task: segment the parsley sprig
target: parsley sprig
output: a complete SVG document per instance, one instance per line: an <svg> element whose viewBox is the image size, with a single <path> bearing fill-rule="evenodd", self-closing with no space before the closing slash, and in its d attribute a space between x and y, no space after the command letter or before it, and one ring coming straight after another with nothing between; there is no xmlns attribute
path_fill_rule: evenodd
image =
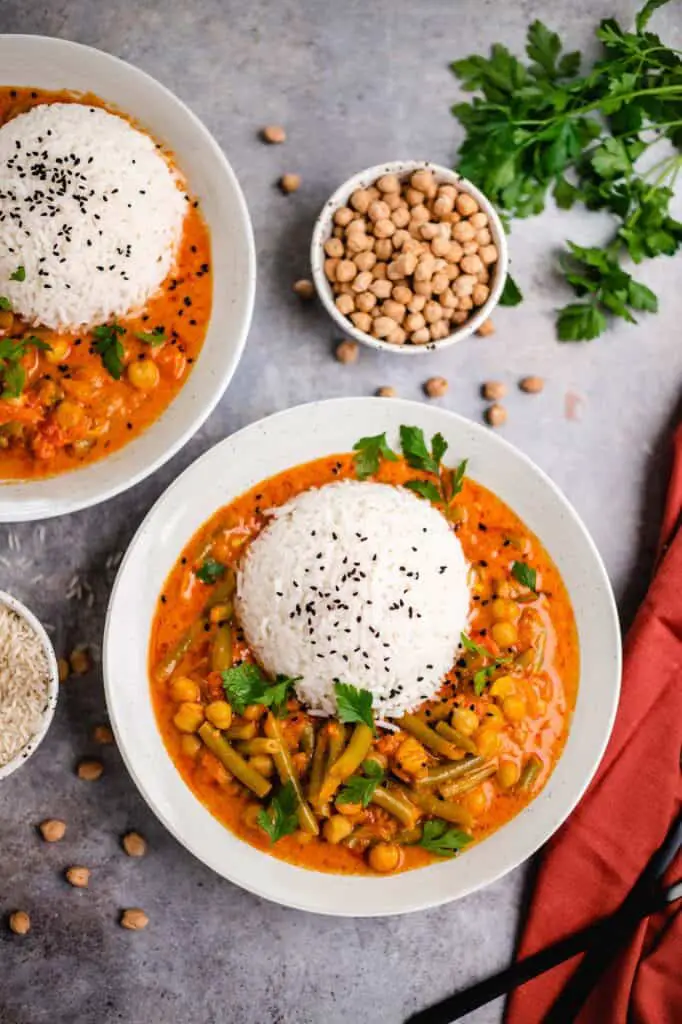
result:
<svg viewBox="0 0 682 1024"><path fill-rule="evenodd" d="M140 331L135 333L135 338L154 347L156 347L164 343L167 339L167 335L162 328L158 327L149 332Z"/></svg>
<svg viewBox="0 0 682 1024"><path fill-rule="evenodd" d="M208 556L195 571L195 576L202 582L209 585L216 583L224 574L226 569L224 564Z"/></svg>
<svg viewBox="0 0 682 1024"><path fill-rule="evenodd" d="M591 210L603 210L614 219L612 239L600 249L574 246L562 261L563 274L579 300L559 311L557 327L561 341L589 340L603 333L611 316L634 321L633 311L656 312L656 296L620 267L625 256L636 262L661 255L674 255L682 245L682 225L669 212L674 184L682 166L682 56L647 28L651 15L669 0L650 0L638 12L634 32L626 32L615 19L602 20L595 32L603 53L593 67L582 72L579 52L563 52L560 37L537 20L528 27L525 63L503 46L495 43L488 57L473 55L451 65L465 91L478 93L471 101L454 105L453 112L467 133L459 153L458 171L481 187L507 219L541 214L551 192L559 208L568 209L579 201ZM519 288L509 278L502 301L512 306L522 300ZM659 162L651 161L650 150L662 142L669 151Z"/></svg>
<svg viewBox="0 0 682 1024"><path fill-rule="evenodd" d="M445 821L436 818L425 822L421 839L419 844L428 851L440 857L453 857L472 841L472 837L461 830L453 828Z"/></svg>
<svg viewBox="0 0 682 1024"><path fill-rule="evenodd" d="M120 338L125 332L124 328L115 322L109 324L96 326L91 330L94 338L93 347L100 356L103 365L115 380L120 380L123 372L125 351Z"/></svg>
<svg viewBox="0 0 682 1024"><path fill-rule="evenodd" d="M261 704L271 709L277 718L284 718L287 714L287 703L295 684L300 678L279 674L272 684L257 665L250 663L243 663L225 670L221 674L224 692L234 711L241 715L249 704Z"/></svg>
<svg viewBox="0 0 682 1024"><path fill-rule="evenodd" d="M384 779L384 772L380 764L372 759L362 763L363 775L354 775L349 778L337 797L336 802L342 804L361 804L364 809L368 806L376 789Z"/></svg>
<svg viewBox="0 0 682 1024"><path fill-rule="evenodd" d="M52 349L49 344L35 336L31 335L20 339L0 338L0 399L17 398L22 394L26 380L25 370L22 364L22 359L31 347L44 351Z"/></svg>
<svg viewBox="0 0 682 1024"><path fill-rule="evenodd" d="M373 730L374 724L372 705L372 692L346 683L336 682L334 686L337 708L337 716L342 723L363 723Z"/></svg>
<svg viewBox="0 0 682 1024"><path fill-rule="evenodd" d="M257 816L256 821L259 826L269 837L271 844L275 843L285 836L294 833L298 827L297 808L297 800L293 784L290 780L279 791L272 799L266 809L261 810Z"/></svg>
<svg viewBox="0 0 682 1024"><path fill-rule="evenodd" d="M474 690L477 696L481 696L485 690L485 686L490 682L495 671L510 663L512 659L508 655L496 657L485 647L476 643L462 631L460 641L464 649L485 660L486 664L475 672L473 679Z"/></svg>
<svg viewBox="0 0 682 1024"><path fill-rule="evenodd" d="M358 479L363 480L374 475L378 472L381 457L389 461L397 461L398 457L388 444L385 432L380 435L361 438L353 447L355 454L354 458L356 475Z"/></svg>
<svg viewBox="0 0 682 1024"><path fill-rule="evenodd" d="M537 573L535 569L524 562L519 561L515 561L512 566L511 572L513 577L522 585L530 589L531 591L536 592L537 582Z"/></svg>

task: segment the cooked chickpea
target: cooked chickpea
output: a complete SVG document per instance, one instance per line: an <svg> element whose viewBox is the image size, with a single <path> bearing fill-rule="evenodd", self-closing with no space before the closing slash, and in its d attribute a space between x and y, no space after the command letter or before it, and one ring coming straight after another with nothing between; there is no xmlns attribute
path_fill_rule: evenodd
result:
<svg viewBox="0 0 682 1024"><path fill-rule="evenodd" d="M481 756L487 758L495 756L499 750L500 740L497 730L488 726L480 728L474 737L478 753Z"/></svg>
<svg viewBox="0 0 682 1024"><path fill-rule="evenodd" d="M225 701L219 700L208 703L205 709L205 716L212 725L221 730L225 730L229 728L232 723L232 709L229 703Z"/></svg>
<svg viewBox="0 0 682 1024"><path fill-rule="evenodd" d="M60 658L58 661L58 672L59 682L63 683L68 680L70 673L70 666L68 660L64 658Z"/></svg>
<svg viewBox="0 0 682 1024"><path fill-rule="evenodd" d="M372 331L375 336L379 338L385 338L394 330L396 325L394 320L392 318L385 316L379 316L374 321L372 327Z"/></svg>
<svg viewBox="0 0 682 1024"><path fill-rule="evenodd" d="M130 363L127 369L127 375L130 382L135 388L141 391L150 391L158 386L160 379L160 371L153 359L145 358L141 360L135 360Z"/></svg>
<svg viewBox="0 0 682 1024"><path fill-rule="evenodd" d="M366 222L364 218L360 216L357 216L349 223L346 229L346 237L349 238L355 234L366 235Z"/></svg>
<svg viewBox="0 0 682 1024"><path fill-rule="evenodd" d="M382 306L382 313L392 319L397 323L401 323L405 316L406 310L404 305L392 299L387 299Z"/></svg>
<svg viewBox="0 0 682 1024"><path fill-rule="evenodd" d="M300 298L305 301L313 299L315 295L315 287L312 281L307 279L299 279L294 283L293 288L294 293Z"/></svg>
<svg viewBox="0 0 682 1024"><path fill-rule="evenodd" d="M294 173L284 173L279 180L279 186L284 194L289 194L295 192L300 188L302 182L301 175Z"/></svg>
<svg viewBox="0 0 682 1024"><path fill-rule="evenodd" d="M488 799L485 790L482 786L479 786L465 794L464 799L467 808L473 815L477 816L483 813L486 809L488 805Z"/></svg>
<svg viewBox="0 0 682 1024"><path fill-rule="evenodd" d="M451 720L453 727L466 736L471 736L479 726L479 720L477 714L469 708L456 708L453 712Z"/></svg>
<svg viewBox="0 0 682 1024"><path fill-rule="evenodd" d="M268 125L261 130L262 137L264 141L270 144L282 144L286 139L286 133L283 127L276 125Z"/></svg>
<svg viewBox="0 0 682 1024"><path fill-rule="evenodd" d="M65 835L67 826L64 822L58 819L48 819L40 823L39 828L42 838L47 842L59 842Z"/></svg>
<svg viewBox="0 0 682 1024"><path fill-rule="evenodd" d="M450 329L445 319L442 319L430 325L430 336L431 340L441 340L447 337L450 333Z"/></svg>
<svg viewBox="0 0 682 1024"><path fill-rule="evenodd" d="M375 221L374 228L375 238L382 239L390 238L394 234L397 229L396 226L391 219L386 218Z"/></svg>
<svg viewBox="0 0 682 1024"><path fill-rule="evenodd" d="M463 295L457 297L458 301L457 307L458 311L468 311L472 309L474 304L472 299L473 291L471 295Z"/></svg>
<svg viewBox="0 0 682 1024"><path fill-rule="evenodd" d="M176 713L173 718L173 723L180 732L187 733L192 733L196 732L204 720L204 711L201 704L193 702L183 702Z"/></svg>
<svg viewBox="0 0 682 1024"><path fill-rule="evenodd" d="M180 676L172 681L170 687L170 695L173 700L178 703L191 702L198 702L200 698L200 688L197 682L186 676Z"/></svg>
<svg viewBox="0 0 682 1024"><path fill-rule="evenodd" d="M434 324L443 317L443 309L440 303L431 300L426 302L424 309L424 317L427 323Z"/></svg>
<svg viewBox="0 0 682 1024"><path fill-rule="evenodd" d="M45 357L48 362L54 365L62 363L67 359L71 351L71 344L67 339L61 338L57 338L51 344L51 348L45 352Z"/></svg>
<svg viewBox="0 0 682 1024"><path fill-rule="evenodd" d="M323 267L325 275L329 281L333 282L336 281L336 271L338 266L339 260L329 258L324 261Z"/></svg>
<svg viewBox="0 0 682 1024"><path fill-rule="evenodd" d="M406 316L404 323L404 326L407 331L412 332L422 329L426 323L424 316L420 313L411 313Z"/></svg>
<svg viewBox="0 0 682 1024"><path fill-rule="evenodd" d="M337 345L335 351L335 356L338 361L344 364L353 363L357 361L359 353L359 347L357 342L349 340L344 340Z"/></svg>
<svg viewBox="0 0 682 1024"><path fill-rule="evenodd" d="M413 313L423 312L426 302L426 298L424 295L414 294L407 305L408 310Z"/></svg>
<svg viewBox="0 0 682 1024"><path fill-rule="evenodd" d="M431 285L433 294L439 296L449 288L449 279L446 273L441 271L433 275Z"/></svg>
<svg viewBox="0 0 682 1024"><path fill-rule="evenodd" d="M85 781L96 781L102 776L104 768L101 762L93 759L87 759L80 761L77 767L77 774L79 778Z"/></svg>
<svg viewBox="0 0 682 1024"><path fill-rule="evenodd" d="M329 843L335 845L339 844L343 839L348 837L353 830L353 826L346 816L338 814L329 818L323 825L322 831L324 839Z"/></svg>
<svg viewBox="0 0 682 1024"><path fill-rule="evenodd" d="M491 244L492 237L488 229L476 230L475 241L480 250L480 248Z"/></svg>
<svg viewBox="0 0 682 1024"><path fill-rule="evenodd" d="M379 873L388 873L396 871L401 866L403 859L403 852L400 846L394 843L381 842L372 846L368 853L368 862L370 867L375 871Z"/></svg>
<svg viewBox="0 0 682 1024"><path fill-rule="evenodd" d="M67 399L57 405L54 415L56 421L59 427L66 431L76 430L83 425L85 418L85 413L81 405Z"/></svg>
<svg viewBox="0 0 682 1024"><path fill-rule="evenodd" d="M505 717L512 722L519 722L526 716L527 710L526 702L521 696L515 695L510 695L502 702L502 710Z"/></svg>
<svg viewBox="0 0 682 1024"><path fill-rule="evenodd" d="M393 286L391 294L394 300L406 306L412 298L412 292L410 288L403 284L397 284Z"/></svg>
<svg viewBox="0 0 682 1024"><path fill-rule="evenodd" d="M499 766L496 777L498 783L501 788L508 790L514 787L519 780L520 772L519 768L516 762L508 759L502 759Z"/></svg>
<svg viewBox="0 0 682 1024"><path fill-rule="evenodd" d="M248 759L248 763L260 774L266 777L272 776L274 772L274 764L272 758L266 754L254 755Z"/></svg>
<svg viewBox="0 0 682 1024"><path fill-rule="evenodd" d="M511 647L518 639L518 630L515 624L509 621L496 621L491 628L491 633L495 643L502 648Z"/></svg>
<svg viewBox="0 0 682 1024"><path fill-rule="evenodd" d="M460 243L463 243L471 241L475 238L475 230L467 220L463 220L453 225L452 232L452 239Z"/></svg>
<svg viewBox="0 0 682 1024"><path fill-rule="evenodd" d="M258 819L261 813L262 809L261 805L257 803L249 803L244 810L242 814L242 820L245 826L250 829L259 829Z"/></svg>
<svg viewBox="0 0 682 1024"><path fill-rule="evenodd" d="M514 622L518 620L520 613L520 609L517 603L511 599L497 596L493 599L490 607L493 618L497 621L508 620ZM503 388L502 395L506 391L503 384ZM503 397L500 395L496 395L492 397Z"/></svg>
<svg viewBox="0 0 682 1024"><path fill-rule="evenodd" d="M14 324L14 314L9 310L0 310L0 331L8 333L12 331Z"/></svg>
<svg viewBox="0 0 682 1024"><path fill-rule="evenodd" d="M505 727L505 718L499 706L495 704L489 704L485 712L483 723L487 727L499 730Z"/></svg>
<svg viewBox="0 0 682 1024"><path fill-rule="evenodd" d="M14 911L9 918L9 928L15 935L24 936L30 931L31 925L31 921L29 915L24 911Z"/></svg>
<svg viewBox="0 0 682 1024"><path fill-rule="evenodd" d="M407 334L403 328L397 325L394 330L385 339L392 344L401 345L405 343L407 339Z"/></svg>
<svg viewBox="0 0 682 1024"><path fill-rule="evenodd" d="M410 215L409 210L405 207L399 207L391 213L391 219L398 229L405 229L410 221ZM395 243L397 244L403 244L402 243Z"/></svg>
<svg viewBox="0 0 682 1024"><path fill-rule="evenodd" d="M355 311L355 302L353 297L348 294L341 294L335 299L335 304L337 308L343 315L347 316Z"/></svg>
<svg viewBox="0 0 682 1024"><path fill-rule="evenodd" d="M190 734L183 734L180 739L180 749L182 754L193 759L197 757L203 745L201 741L196 735Z"/></svg>
<svg viewBox="0 0 682 1024"><path fill-rule="evenodd" d="M142 930L148 926L149 919L145 912L139 908L131 908L123 911L120 920L121 926L126 929L135 931Z"/></svg>
<svg viewBox="0 0 682 1024"><path fill-rule="evenodd" d="M378 239L375 244L375 251L378 261L386 261L390 259L393 252L393 245L390 238L385 238L383 239Z"/></svg>
<svg viewBox="0 0 682 1024"><path fill-rule="evenodd" d="M392 292L393 286L390 280L374 280L370 286L369 289L372 294L379 299L385 299L389 298Z"/></svg>

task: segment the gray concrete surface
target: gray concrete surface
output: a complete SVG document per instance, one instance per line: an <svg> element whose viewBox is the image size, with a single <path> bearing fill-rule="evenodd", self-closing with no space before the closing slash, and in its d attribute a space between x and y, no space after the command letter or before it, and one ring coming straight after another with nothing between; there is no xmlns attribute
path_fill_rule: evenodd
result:
<svg viewBox="0 0 682 1024"><path fill-rule="evenodd" d="M680 264L660 259L640 273L661 295L661 313L587 345L559 346L553 338L552 309L567 298L549 269L552 250L566 235L578 240L603 238L605 225L592 215L550 213L515 227L510 241L514 270L529 298L520 309L496 314L497 334L424 359L403 360L366 350L354 367L341 367L330 357L336 333L320 307L303 308L289 290L293 278L307 272L307 241L317 210L336 185L361 167L399 157L423 157L450 164L461 136L448 110L458 93L447 62L500 40L518 49L538 4L489 0L376 0L372 4L323 0L41 0L0 0L0 31L51 34L103 48L141 66L184 98L218 137L240 177L252 213L258 248L259 280L255 318L244 359L226 396L199 435L156 476L105 506L45 524L0 529L0 553L11 565L0 570L0 587L11 590L53 625L58 650L100 639L114 558L158 495L185 466L224 435L265 414L316 397L370 393L388 383L406 397L419 398L425 377L442 373L452 385L442 405L478 419L480 381L534 373L547 377L546 391L536 398L511 390L505 434L547 470L581 512L603 554L627 622L646 583L665 478L665 441L678 401L682 365ZM397 1024L409 1013L505 964L511 955L528 871L523 869L457 904L399 919L358 921L317 918L263 903L214 876L173 841L143 804L114 749L105 750L106 775L96 786L80 782L72 771L78 757L93 752L89 731L106 716L99 670L65 686L54 728L33 762L0 787L0 917L21 906L33 915L33 933L21 942L0 926L0 1024L343 1024ZM636 6L629 0L558 0L542 13L576 47L592 52L591 31L599 17L614 14L628 23ZM131 826L148 836L150 855L141 863L122 856L118 837ZM147 932L132 935L116 926L120 907L139 904L152 918ZM52 814L69 822L67 838L55 847L42 844L33 826ZM679 48L682 31L679 2L656 15L656 24ZM63 869L74 862L93 868L91 889L76 892L63 881ZM256 139L260 125L285 124L291 141L283 147L266 147ZM284 199L273 186L278 174L291 169L303 177L301 192ZM499 1021L500 1004L471 1016L475 1024Z"/></svg>

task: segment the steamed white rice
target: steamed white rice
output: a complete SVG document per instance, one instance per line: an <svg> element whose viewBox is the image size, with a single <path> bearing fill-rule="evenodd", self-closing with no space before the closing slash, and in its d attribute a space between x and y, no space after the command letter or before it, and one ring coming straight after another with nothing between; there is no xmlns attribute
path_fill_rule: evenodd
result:
<svg viewBox="0 0 682 1024"><path fill-rule="evenodd" d="M38 105L0 127L0 294L9 299L12 309L31 323L72 331L141 310L173 267L187 205L179 180L150 137L132 127L127 121L104 110L79 103ZM23 266L23 281L11 278Z"/></svg>
<svg viewBox="0 0 682 1024"><path fill-rule="evenodd" d="M467 564L459 541L443 516L431 504L402 488L370 482L344 481L306 491L275 511L273 520L251 544L238 575L237 612L247 640L262 667L273 676L279 673L301 678L296 687L298 698L311 709L328 715L335 712L334 682L340 680L371 691L378 718L397 717L435 695L455 660L462 630L466 630L469 608Z"/></svg>

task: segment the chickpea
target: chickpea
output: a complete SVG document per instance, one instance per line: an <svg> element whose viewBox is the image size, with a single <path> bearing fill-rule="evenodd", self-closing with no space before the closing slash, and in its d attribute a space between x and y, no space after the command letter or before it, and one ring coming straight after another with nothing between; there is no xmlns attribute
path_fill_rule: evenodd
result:
<svg viewBox="0 0 682 1024"><path fill-rule="evenodd" d="M262 810L261 805L257 803L249 803L244 810L242 814L242 820L246 827L254 830L259 829L258 819Z"/></svg>
<svg viewBox="0 0 682 1024"><path fill-rule="evenodd" d="M496 644L503 648L512 646L518 639L518 631L516 626L513 622L507 621L496 621L491 628L491 634Z"/></svg>
<svg viewBox="0 0 682 1024"><path fill-rule="evenodd" d="M477 714L469 708L456 708L453 712L451 720L453 727L466 736L471 736L479 726L479 720Z"/></svg>
<svg viewBox="0 0 682 1024"><path fill-rule="evenodd" d="M139 908L131 908L123 911L120 921L121 926L128 930L136 931L145 929L149 923L149 919L145 912Z"/></svg>
<svg viewBox="0 0 682 1024"><path fill-rule="evenodd" d="M495 329L493 321L491 319L487 319L480 325L476 332L477 335L481 337L486 337L490 336L495 333Z"/></svg>
<svg viewBox="0 0 682 1024"><path fill-rule="evenodd" d="M88 868L80 866L74 866L67 869L65 873L66 880L74 887L79 888L87 888L89 884L90 872Z"/></svg>
<svg viewBox="0 0 682 1024"><path fill-rule="evenodd" d="M170 695L173 700L178 703L191 702L198 702L200 698L200 689L198 683L186 676L181 676L171 681L170 689Z"/></svg>
<svg viewBox="0 0 682 1024"><path fill-rule="evenodd" d="M431 339L430 329L426 326L411 333L411 341L415 344L423 344L428 343Z"/></svg>
<svg viewBox="0 0 682 1024"><path fill-rule="evenodd" d="M356 275L352 283L352 288L355 293L359 293L367 291L372 281L372 273L368 270L366 271L362 271Z"/></svg>
<svg viewBox="0 0 682 1024"><path fill-rule="evenodd" d="M495 756L498 752L500 743L499 734L495 729L488 727L482 727L477 732L474 738L476 743L477 751L480 756L487 758Z"/></svg>
<svg viewBox="0 0 682 1024"><path fill-rule="evenodd" d="M445 319L442 319L430 325L430 336L431 340L441 340L449 336L450 330Z"/></svg>
<svg viewBox="0 0 682 1024"><path fill-rule="evenodd" d="M45 357L48 362L54 365L62 363L67 359L71 352L71 344L67 339L61 338L57 338L51 344L51 349L45 352Z"/></svg>
<svg viewBox="0 0 682 1024"><path fill-rule="evenodd" d="M112 745L114 742L114 735L112 729L105 724L94 727L92 735L93 741L101 745Z"/></svg>
<svg viewBox="0 0 682 1024"><path fill-rule="evenodd" d="M423 205L416 205L410 209L410 224L414 223L418 229L430 219L429 210Z"/></svg>
<svg viewBox="0 0 682 1024"><path fill-rule="evenodd" d="M486 727L498 730L504 729L505 723L505 718L500 708L495 704L489 704L484 715L483 723Z"/></svg>
<svg viewBox="0 0 682 1024"><path fill-rule="evenodd" d="M476 275L484 269L484 266L480 258L476 255L465 255L460 262L460 269L466 274Z"/></svg>
<svg viewBox="0 0 682 1024"><path fill-rule="evenodd" d="M471 196L464 192L460 192L455 203L457 211L464 217L469 217L477 213L479 209L477 201Z"/></svg>
<svg viewBox="0 0 682 1024"><path fill-rule="evenodd" d="M410 184L412 188L422 193L428 198L432 198L437 194L438 188L431 171L426 170L418 170L411 175Z"/></svg>
<svg viewBox="0 0 682 1024"><path fill-rule="evenodd" d="M59 427L66 431L71 431L76 430L84 425L85 415L84 409L78 404L68 399L66 399L57 405L54 415L56 421Z"/></svg>
<svg viewBox="0 0 682 1024"><path fill-rule="evenodd" d="M352 832L353 826L346 816L338 814L330 817L323 825L322 831L324 839L330 844L337 845Z"/></svg>
<svg viewBox="0 0 682 1024"><path fill-rule="evenodd" d="M381 239L390 238L395 232L397 230L395 225L392 220L387 218L376 221L374 225L374 233L376 238Z"/></svg>
<svg viewBox="0 0 682 1024"><path fill-rule="evenodd" d="M397 394L396 389L391 386L383 386L378 388L376 392L377 397L387 398L391 398L396 397Z"/></svg>
<svg viewBox="0 0 682 1024"><path fill-rule="evenodd" d="M324 250L328 257L333 258L341 259L345 252L343 242L339 239L333 237L328 239L324 244Z"/></svg>
<svg viewBox="0 0 682 1024"><path fill-rule="evenodd" d="M485 790L483 786L479 786L465 794L464 800L468 809L473 815L477 816L483 813L486 809L488 805L488 799Z"/></svg>
<svg viewBox="0 0 682 1024"><path fill-rule="evenodd" d="M393 251L393 245L390 238L381 238L376 241L375 248L375 252L378 260L382 261L386 261L390 259ZM376 267L375 269L375 276L376 274Z"/></svg>
<svg viewBox="0 0 682 1024"><path fill-rule="evenodd" d="M282 144L286 139L286 133L283 127L276 125L269 125L262 129L262 137L264 141L270 144Z"/></svg>
<svg viewBox="0 0 682 1024"><path fill-rule="evenodd" d="M60 841L65 835L67 826L63 821L56 819L47 819L38 826L43 840L50 843Z"/></svg>
<svg viewBox="0 0 682 1024"><path fill-rule="evenodd" d="M349 340L344 340L337 345L335 351L335 356L338 361L344 364L353 363L357 361L359 353L359 347L357 342Z"/></svg>
<svg viewBox="0 0 682 1024"><path fill-rule="evenodd" d="M427 380L424 385L424 390L428 397L432 398L436 398L444 396L447 393L449 385L447 379L443 377L432 377Z"/></svg>
<svg viewBox="0 0 682 1024"><path fill-rule="evenodd" d="M430 300L428 300L424 308L424 317L428 324L434 324L443 317L443 310L440 303Z"/></svg>
<svg viewBox="0 0 682 1024"><path fill-rule="evenodd" d="M371 329L372 321L370 314L365 312L353 312L350 317L351 321L358 330L368 333ZM376 306L375 309L371 312L376 312Z"/></svg>
<svg viewBox="0 0 682 1024"><path fill-rule="evenodd" d="M488 229L482 229L476 231L475 240L479 248L490 245L492 240L492 237Z"/></svg>
<svg viewBox="0 0 682 1024"><path fill-rule="evenodd" d="M462 220L455 224L452 229L452 238L461 243L472 241L475 237L475 230L467 220Z"/></svg>
<svg viewBox="0 0 682 1024"><path fill-rule="evenodd" d="M232 723L232 709L230 705L227 701L219 700L210 703L206 706L205 715L208 721L218 729L225 730L229 728Z"/></svg>
<svg viewBox="0 0 682 1024"><path fill-rule="evenodd" d="M356 264L351 259L341 259L337 265L336 270L336 280L341 283L350 282L354 279L358 271Z"/></svg>
<svg viewBox="0 0 682 1024"><path fill-rule="evenodd" d="M375 871L379 873L390 873L396 871L401 866L403 859L403 852L400 846L394 843L381 842L372 846L368 853L368 862L370 867Z"/></svg>
<svg viewBox="0 0 682 1024"><path fill-rule="evenodd" d="M457 324L461 324L465 323L468 319L468 315L467 311L460 309L455 309L450 315L450 319L452 323Z"/></svg>
<svg viewBox="0 0 682 1024"><path fill-rule="evenodd" d="M383 315L376 318L372 326L372 331L376 338L385 338L394 330L396 325L394 319Z"/></svg>
<svg viewBox="0 0 682 1024"><path fill-rule="evenodd" d="M405 318L404 325L405 329L410 332L410 333L421 329L425 327L426 321L424 317L421 313L411 313Z"/></svg>
<svg viewBox="0 0 682 1024"><path fill-rule="evenodd" d="M400 190L400 182L397 176L393 174L385 174L375 183L378 190L383 193L398 193Z"/></svg>
<svg viewBox="0 0 682 1024"><path fill-rule="evenodd" d="M104 769L100 761L92 759L84 759L77 765L77 774L79 778L85 781L96 781L102 776Z"/></svg>
<svg viewBox="0 0 682 1024"><path fill-rule="evenodd" d="M458 297L458 302L457 309L460 311L469 311L473 308L474 304L472 299L473 291L471 295L463 295Z"/></svg>
<svg viewBox="0 0 682 1024"><path fill-rule="evenodd" d="M440 293L439 300L442 306L447 310L452 310L457 309L460 301L458 297L454 293L452 289L449 286Z"/></svg>
<svg viewBox="0 0 682 1024"><path fill-rule="evenodd" d="M249 758L248 763L260 774L266 777L270 777L274 772L274 764L272 759L269 755L263 754L261 755L254 755Z"/></svg>
<svg viewBox="0 0 682 1024"><path fill-rule="evenodd" d="M360 272L370 271L375 265L377 261L377 257L375 253L367 250L365 250L355 255L353 261Z"/></svg>
<svg viewBox="0 0 682 1024"><path fill-rule="evenodd" d="M400 226L394 233L390 240L394 252L400 250L405 254L417 251L419 244L409 233L409 231Z"/></svg>
<svg viewBox="0 0 682 1024"><path fill-rule="evenodd" d="M58 672L59 682L63 683L68 680L70 673L70 666L68 660L64 658L60 658L58 661Z"/></svg>
<svg viewBox="0 0 682 1024"><path fill-rule="evenodd" d="M343 206L336 210L333 217L334 223L338 226L343 227L347 227L354 218L354 212L348 206Z"/></svg>
<svg viewBox="0 0 682 1024"><path fill-rule="evenodd" d="M452 287L455 294L459 297L468 296L470 297L476 284L476 278L470 275L462 274L453 282Z"/></svg>
<svg viewBox="0 0 682 1024"><path fill-rule="evenodd" d="M392 283L388 280L383 280L374 280L369 287L370 292L378 299L385 299L390 297L393 287Z"/></svg>
<svg viewBox="0 0 682 1024"><path fill-rule="evenodd" d="M480 248L479 255L484 264L491 264L497 261L498 257L498 252L495 245L488 245Z"/></svg>
<svg viewBox="0 0 682 1024"><path fill-rule="evenodd" d="M412 298L412 292L409 287L403 284L397 284L393 286L391 294L392 298L406 306Z"/></svg>
<svg viewBox="0 0 682 1024"><path fill-rule="evenodd" d="M472 303L476 306L483 306L488 299L490 294L490 289L485 284L477 283L473 288L471 294Z"/></svg>
<svg viewBox="0 0 682 1024"><path fill-rule="evenodd" d="M300 188L302 181L300 175L293 173L284 173L279 180L279 184L281 191L285 194L289 194L295 192Z"/></svg>
<svg viewBox="0 0 682 1024"><path fill-rule="evenodd" d="M14 323L14 314L9 310L0 310L0 331L11 333Z"/></svg>
<svg viewBox="0 0 682 1024"><path fill-rule="evenodd" d="M401 345L405 343L407 339L407 334L403 328L398 325L385 339L392 344Z"/></svg>
<svg viewBox="0 0 682 1024"><path fill-rule="evenodd" d="M325 275L329 281L333 282L336 281L336 271L338 266L339 260L329 258L324 261L323 267Z"/></svg>
<svg viewBox="0 0 682 1024"><path fill-rule="evenodd" d="M445 272L442 271L435 274L434 275L431 282L432 290L433 294L440 295L446 291L449 287L449 278Z"/></svg>
<svg viewBox="0 0 682 1024"><path fill-rule="evenodd" d="M451 240L446 256L449 263L458 265L464 255L462 246L457 240Z"/></svg>
<svg viewBox="0 0 682 1024"><path fill-rule="evenodd" d="M541 392L544 388L544 382L543 378L536 376L528 376L521 379L519 383L519 388L524 392L530 394L536 394Z"/></svg>
<svg viewBox="0 0 682 1024"><path fill-rule="evenodd" d="M407 305L408 310L413 313L418 313L423 311L427 300L424 295L414 294Z"/></svg>
<svg viewBox="0 0 682 1024"><path fill-rule="evenodd" d="M362 312L368 313L376 306L377 302L376 295L369 291L366 291L357 296L355 301L357 309Z"/></svg>
<svg viewBox="0 0 682 1024"><path fill-rule="evenodd" d="M398 229L405 229L410 221L410 215L409 210L405 207L399 207L393 211L390 218Z"/></svg>
<svg viewBox="0 0 682 1024"><path fill-rule="evenodd" d="M501 621L508 620L512 622L516 622L520 615L520 609L517 603L509 598L496 597L492 600L491 607L491 612L495 621ZM502 384L500 393L492 397L502 397L506 391L506 387Z"/></svg>
<svg viewBox="0 0 682 1024"><path fill-rule="evenodd" d="M15 911L10 915L9 922L9 928L15 935L24 936L30 931L31 925L31 921L29 915L24 911Z"/></svg>
<svg viewBox="0 0 682 1024"><path fill-rule="evenodd" d="M366 223L365 219L361 217L356 217L348 225L346 229L346 235L348 239L353 235L357 234L365 236L366 232Z"/></svg>
<svg viewBox="0 0 682 1024"><path fill-rule="evenodd" d="M375 200L368 206L367 214L370 220L376 223L376 222L389 219L391 214L391 211L387 203L382 200Z"/></svg>
<svg viewBox="0 0 682 1024"><path fill-rule="evenodd" d="M315 288L313 282L307 279L299 279L294 283L293 288L294 293L300 298L305 301L311 300L315 295Z"/></svg>
<svg viewBox="0 0 682 1024"><path fill-rule="evenodd" d="M183 734L180 739L180 749L183 755L194 759L197 757L203 746L201 741L196 735L190 734Z"/></svg>
<svg viewBox="0 0 682 1024"><path fill-rule="evenodd" d="M400 324L405 316L406 310L404 305L392 299L387 299L382 306L382 313Z"/></svg>
<svg viewBox="0 0 682 1024"><path fill-rule="evenodd" d="M182 702L173 719L173 723L180 732L187 733L192 733L196 732L204 720L204 711L201 704L194 702Z"/></svg>
<svg viewBox="0 0 682 1024"><path fill-rule="evenodd" d="M141 360L137 360L130 363L127 369L127 375L130 382L135 388L141 391L150 391L154 389L158 386L160 379L160 372L155 362L151 359L146 358Z"/></svg>
<svg viewBox="0 0 682 1024"><path fill-rule="evenodd" d="M512 722L520 722L526 716L527 710L526 701L521 697L517 695L510 695L502 702L502 710L506 718Z"/></svg>
<svg viewBox="0 0 682 1024"><path fill-rule="evenodd" d="M355 302L352 296L348 294L340 294L335 301L335 304L340 313L346 316L352 313L355 309Z"/></svg>
<svg viewBox="0 0 682 1024"><path fill-rule="evenodd" d="M431 241L431 250L434 255L439 258L445 258L450 250L450 240L439 235Z"/></svg>
<svg viewBox="0 0 682 1024"><path fill-rule="evenodd" d="M512 788L518 781L520 775L520 771L517 763L508 759L502 759L499 766L496 777L498 783L501 788L507 790Z"/></svg>
<svg viewBox="0 0 682 1024"><path fill-rule="evenodd" d="M408 187L405 192L405 199L410 209L424 203L426 198L424 193L412 187Z"/></svg>

